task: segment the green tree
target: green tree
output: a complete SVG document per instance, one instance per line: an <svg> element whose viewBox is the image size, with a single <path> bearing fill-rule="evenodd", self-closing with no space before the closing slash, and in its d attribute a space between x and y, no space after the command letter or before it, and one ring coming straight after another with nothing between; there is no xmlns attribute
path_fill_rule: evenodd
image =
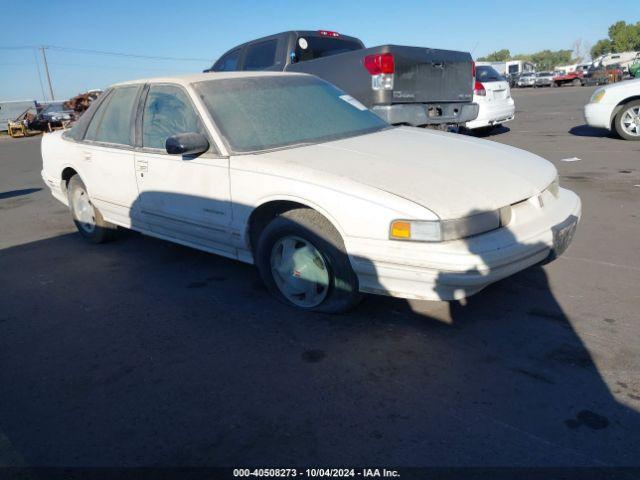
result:
<svg viewBox="0 0 640 480"><path fill-rule="evenodd" d="M640 48L640 21L634 25L625 23L624 21L619 21L612 25L609 29L608 33L613 47L614 52L632 51Z"/></svg>
<svg viewBox="0 0 640 480"><path fill-rule="evenodd" d="M590 53L593 60L601 56L611 52L613 48L612 43L609 39L602 39L597 41L595 45L592 47Z"/></svg>
<svg viewBox="0 0 640 480"><path fill-rule="evenodd" d="M503 49L498 51L493 52L488 55L484 57L477 58L478 61L493 62L501 62L509 60L511 56L509 49Z"/></svg>
<svg viewBox="0 0 640 480"><path fill-rule="evenodd" d="M558 50L557 51L545 50L535 53L530 56L531 60L536 66L538 70L552 70L559 65L564 65L572 63L572 50Z"/></svg>
<svg viewBox="0 0 640 480"><path fill-rule="evenodd" d="M609 27L608 34L609 38L600 40L595 44L591 50L591 55L594 59L604 54L611 53L640 50L640 22L633 24L628 24L624 21L618 21Z"/></svg>

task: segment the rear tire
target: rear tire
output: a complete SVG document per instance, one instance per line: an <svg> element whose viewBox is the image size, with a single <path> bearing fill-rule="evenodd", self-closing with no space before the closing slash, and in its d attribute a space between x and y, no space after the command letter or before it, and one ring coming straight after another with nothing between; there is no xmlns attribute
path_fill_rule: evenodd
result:
<svg viewBox="0 0 640 480"><path fill-rule="evenodd" d="M619 111L614 120L614 127L618 135L625 140L640 141L640 100L636 100L625 104L621 110ZM632 121L635 117L635 122Z"/></svg>
<svg viewBox="0 0 640 480"><path fill-rule="evenodd" d="M255 254L255 263L264 282L271 294L285 304L305 310L329 313L343 313L354 307L361 299L358 289L358 279L352 268L341 236L329 221L315 210L301 208L288 211L272 220L260 234Z"/></svg>
<svg viewBox="0 0 640 480"><path fill-rule="evenodd" d="M86 187L78 175L74 175L69 181L67 187L67 193L69 206L73 219L75 225L82 236L93 243L102 243L110 241L115 238L116 226L104 220L99 210L93 204L88 194Z"/></svg>

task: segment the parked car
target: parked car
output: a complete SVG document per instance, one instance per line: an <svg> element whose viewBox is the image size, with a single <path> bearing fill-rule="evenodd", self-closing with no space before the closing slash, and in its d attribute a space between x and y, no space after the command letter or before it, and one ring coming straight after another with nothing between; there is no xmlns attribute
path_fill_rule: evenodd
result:
<svg viewBox="0 0 640 480"><path fill-rule="evenodd" d="M589 126L615 131L622 139L640 141L640 79L634 79L605 86L596 90L593 94L589 102L584 109L585 118Z"/></svg>
<svg viewBox="0 0 640 480"><path fill-rule="evenodd" d="M72 121L75 118L74 111L65 106L64 102L53 102L43 105L41 105L36 116L29 124L29 128L36 130L49 131L53 128L63 126L64 123Z"/></svg>
<svg viewBox="0 0 640 480"><path fill-rule="evenodd" d="M545 87L543 86L551 87L553 82L554 75L553 72L543 71L545 72L538 72L536 75L534 87Z"/></svg>
<svg viewBox="0 0 640 480"><path fill-rule="evenodd" d="M525 72L520 75L516 83L519 88L530 87L534 87L536 83L536 76L535 72Z"/></svg>
<svg viewBox="0 0 640 480"><path fill-rule="evenodd" d="M601 65L595 66L591 65L585 72L583 76L583 84L586 86L602 85L606 85L609 81L609 77L607 71L605 67Z"/></svg>
<svg viewBox="0 0 640 480"><path fill-rule="evenodd" d="M489 66L476 66L476 79L473 101L479 105L479 113L476 119L466 124L466 127L470 129L482 129L488 131L501 124L514 119L515 109L514 101L511 95L510 88L507 80L493 68Z"/></svg>
<svg viewBox="0 0 640 480"><path fill-rule="evenodd" d="M554 75L551 87L560 87L564 85L580 86L584 85L583 75L583 71L579 70L574 70L570 71L562 71L558 72Z"/></svg>
<svg viewBox="0 0 640 480"><path fill-rule="evenodd" d="M403 124L416 126L435 125L459 125L476 118L479 107L472 102L473 92L473 62L470 53L427 48L390 45L366 48L359 39L329 31L289 31L251 41L233 48L222 56L208 71L241 71L272 70L310 73L329 81L351 95L390 124Z"/></svg>
<svg viewBox="0 0 640 480"><path fill-rule="evenodd" d="M506 77L505 77L509 84L510 88L517 88L517 82L519 78L520 75L516 73L517 74L506 74Z"/></svg>
<svg viewBox="0 0 640 480"><path fill-rule="evenodd" d="M492 282L562 253L572 239L582 207L576 194L559 187L556 168L547 160L510 146L435 130L390 126L350 95L311 75L270 72L229 72L135 81L116 85L104 93L71 129L44 135L42 140L43 178L55 198L68 205L80 234L96 244L112 238L116 225L256 265L270 292L283 302L304 309L328 312L342 312L356 303L359 291L409 298L450 300L472 295Z"/></svg>

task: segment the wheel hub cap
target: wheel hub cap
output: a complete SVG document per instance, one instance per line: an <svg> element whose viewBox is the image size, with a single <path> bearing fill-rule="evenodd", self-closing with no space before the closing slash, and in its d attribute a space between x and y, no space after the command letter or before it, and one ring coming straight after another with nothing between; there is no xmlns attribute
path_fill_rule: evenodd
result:
<svg viewBox="0 0 640 480"><path fill-rule="evenodd" d="M273 278L280 291L289 301L298 306L305 307L313 307L319 305L327 296L329 285L329 274L325 260L317 249L308 241L296 236L286 236L276 242L272 249L270 263Z"/></svg>
<svg viewBox="0 0 640 480"><path fill-rule="evenodd" d="M636 106L628 109L623 115L621 123L624 131L628 134L632 136L640 136L640 106Z"/></svg>
<svg viewBox="0 0 640 480"><path fill-rule="evenodd" d="M95 210L86 192L80 188L73 192L72 201L72 205L74 216L84 230L89 233L93 232L95 228Z"/></svg>

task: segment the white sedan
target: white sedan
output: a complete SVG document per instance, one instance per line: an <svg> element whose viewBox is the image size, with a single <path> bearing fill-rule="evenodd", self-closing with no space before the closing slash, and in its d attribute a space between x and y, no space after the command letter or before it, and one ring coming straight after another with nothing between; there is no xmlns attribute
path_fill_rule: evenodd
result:
<svg viewBox="0 0 640 480"><path fill-rule="evenodd" d="M622 139L640 141L640 79L636 79L612 84L597 89L584 109L584 113L587 124L593 127L602 128L615 131Z"/></svg>
<svg viewBox="0 0 640 480"><path fill-rule="evenodd" d="M43 179L57 199L69 206L78 231L91 242L110 240L119 226L256 265L269 290L280 300L299 308L338 313L356 304L360 292L424 299L459 299L476 292L491 283L560 254L570 244L582 207L577 195L559 187L555 166L536 155L508 146L448 133L408 127L391 127L350 96L314 76L285 73L228 72L118 83L103 94L70 130L46 134L42 139Z"/></svg>
<svg viewBox="0 0 640 480"><path fill-rule="evenodd" d="M511 95L509 84L497 71L490 66L476 66L476 80L474 89L473 102L479 104L479 112L476 119L466 124L466 128L471 129L488 131L501 124L513 119L515 114L515 106L514 101Z"/></svg>

